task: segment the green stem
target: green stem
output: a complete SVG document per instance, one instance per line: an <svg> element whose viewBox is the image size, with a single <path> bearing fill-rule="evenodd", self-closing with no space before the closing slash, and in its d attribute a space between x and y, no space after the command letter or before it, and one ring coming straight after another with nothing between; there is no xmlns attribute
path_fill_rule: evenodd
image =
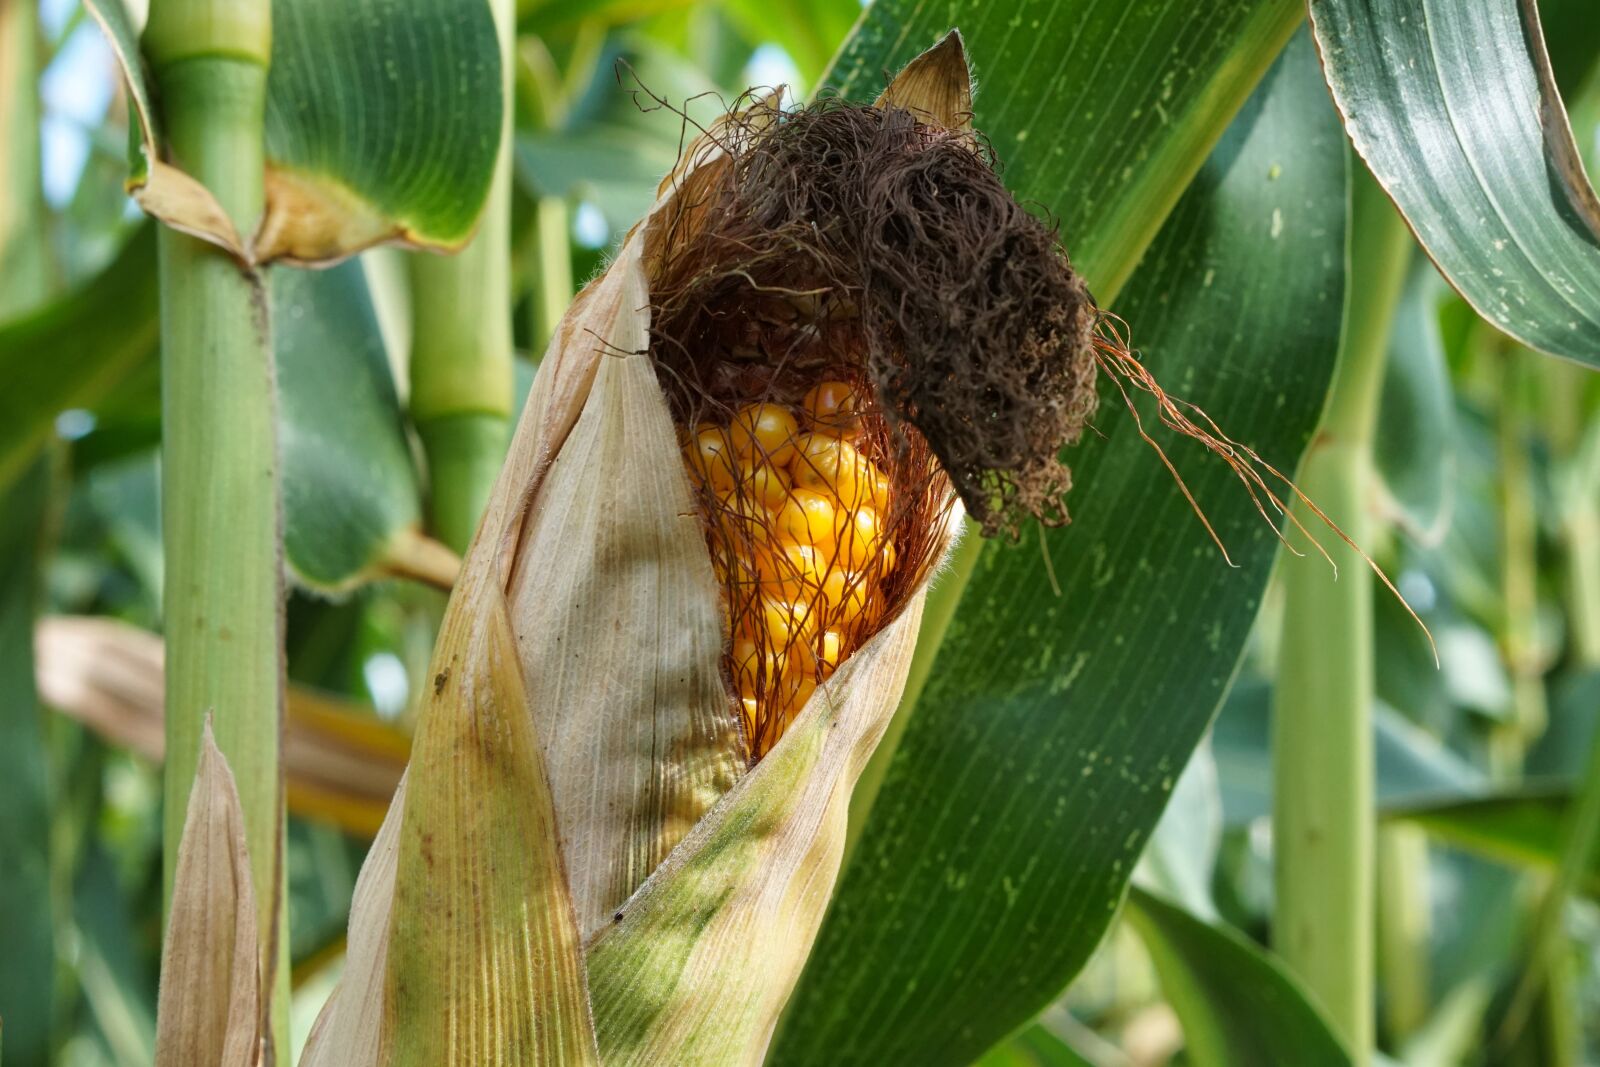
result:
<svg viewBox="0 0 1600 1067"><path fill-rule="evenodd" d="M1565 572L1568 616L1570 621L1570 649L1574 667L1582 669L1600 666L1600 422L1594 423L1580 434L1574 434L1565 447L1555 442L1563 452L1557 490L1563 548L1566 558ZM1547 397L1547 401L1579 409L1577 416L1581 421L1582 391L1579 383L1563 382L1567 389L1561 397Z"/></svg>
<svg viewBox="0 0 1600 1067"><path fill-rule="evenodd" d="M465 554L503 460L508 439L513 398L512 329L510 301L511 105L515 4L510 0L495 0L492 5L500 35L505 110L498 163L478 232L461 253L447 257L419 254L411 257L412 343L410 366L410 408L429 463L432 525L437 536L455 552Z"/></svg>
<svg viewBox="0 0 1600 1067"><path fill-rule="evenodd" d="M1562 851L1556 873L1541 897L1529 938L1528 960L1502 1023L1498 1042L1502 1048L1510 1046L1527 1023L1540 993L1551 976L1551 968L1563 946L1563 921L1568 900L1591 869L1600 850L1600 731L1595 732L1580 790L1567 814Z"/></svg>
<svg viewBox="0 0 1600 1067"><path fill-rule="evenodd" d="M544 196L537 201L532 231L533 287L530 303L530 337L536 358L540 358L553 335L557 324L572 300L574 285L571 266L571 249L568 235L570 226L569 210L565 198Z"/></svg>
<svg viewBox="0 0 1600 1067"><path fill-rule="evenodd" d="M1373 696L1372 575L1360 555L1337 540L1324 538L1339 571L1332 578L1316 551L1283 560L1284 614L1274 713L1274 832L1276 900L1274 947L1327 1010L1358 1063L1369 1063L1373 1041L1373 761L1371 712ZM1389 328L1405 277L1410 235L1378 187L1362 170L1353 183L1349 296L1342 348L1324 419L1302 463L1299 486L1357 544L1371 544L1375 530L1368 511L1372 448ZM1310 530L1320 522L1306 505L1296 503L1295 516Z"/></svg>
<svg viewBox="0 0 1600 1067"><path fill-rule="evenodd" d="M1428 845L1425 831L1416 826L1393 822L1380 826L1377 841L1378 881L1377 908L1378 961L1381 970L1389 1047L1398 1048L1426 1023L1429 1006L1429 958L1430 922L1428 882Z"/></svg>
<svg viewBox="0 0 1600 1067"><path fill-rule="evenodd" d="M1545 729L1547 713L1537 629L1537 538L1535 506L1532 493L1533 473L1526 434L1527 354L1508 344L1497 345L1500 371L1497 436L1500 468L1499 487L1503 623L1500 638L1512 684L1513 720L1498 730L1493 740L1498 771L1509 781L1520 774L1523 754Z"/></svg>
<svg viewBox="0 0 1600 1067"><path fill-rule="evenodd" d="M173 230L163 230L159 244L163 413L162 502L165 566L166 750L164 777L165 900L170 901L177 851L207 715L238 784L258 912L272 1046L286 1057L288 988L281 748L283 687L280 480L277 459L274 368L263 283L219 249ZM144 40L161 88L169 159L210 189L241 233L253 232L263 204L263 125L270 40L270 7L265 0L155 0Z"/></svg>
<svg viewBox="0 0 1600 1067"><path fill-rule="evenodd" d="M48 293L48 261L41 179L38 85L40 43L35 0L0 0L0 152L4 152L1 176L6 194L0 197L0 297L0 320L10 318L40 303Z"/></svg>

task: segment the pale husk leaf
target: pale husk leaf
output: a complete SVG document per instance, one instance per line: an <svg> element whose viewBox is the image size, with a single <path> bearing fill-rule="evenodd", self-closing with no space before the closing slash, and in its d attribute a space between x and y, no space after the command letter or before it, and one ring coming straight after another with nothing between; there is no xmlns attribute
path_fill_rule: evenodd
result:
<svg viewBox="0 0 1600 1067"><path fill-rule="evenodd" d="M385 982L391 913L398 860L401 819L405 806L405 783L403 777L388 812L364 862L352 898L345 965L341 982L318 1015L302 1055L299 1067L376 1067L382 1061Z"/></svg>
<svg viewBox="0 0 1600 1067"><path fill-rule="evenodd" d="M851 789L883 733L898 702L913 652L925 594L925 586L892 622L821 685L776 747L726 795L595 939L588 950L591 992L602 1055L607 1065L670 1063L701 1066L759 1063L820 925L841 862Z"/></svg>
<svg viewBox="0 0 1600 1067"><path fill-rule="evenodd" d="M970 129L972 116L972 88L962 39L958 30L951 30L941 41L915 58L902 69L875 102L878 107L893 106L910 110L921 120L954 129Z"/></svg>
<svg viewBox="0 0 1600 1067"><path fill-rule="evenodd" d="M643 283L635 259L618 264L634 280L611 341L617 350L602 360L581 415L555 461L525 523L509 596L529 700L549 771L580 928L586 936L602 925L743 772L742 740L721 675L724 630L715 577L669 412L645 348Z"/></svg>
<svg viewBox="0 0 1600 1067"><path fill-rule="evenodd" d="M262 1041L262 999L255 909L242 813L233 775L213 736L208 717L179 847L174 887L161 961L155 1058L156 1067L188 1067L193 1064L217 1064L221 1067L245 1067L257 1063Z"/></svg>
<svg viewBox="0 0 1600 1067"><path fill-rule="evenodd" d="M389 926L382 1034L386 1063L429 1065L448 1063L519 1065L596 1062L580 941L562 867L551 797L527 703L501 590L468 572L445 614L409 768Z"/></svg>

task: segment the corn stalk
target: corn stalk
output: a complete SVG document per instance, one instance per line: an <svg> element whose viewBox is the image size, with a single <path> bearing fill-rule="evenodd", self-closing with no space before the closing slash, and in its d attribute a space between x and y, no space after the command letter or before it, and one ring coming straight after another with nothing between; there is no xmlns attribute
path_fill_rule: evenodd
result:
<svg viewBox="0 0 1600 1067"><path fill-rule="evenodd" d="M287 942L283 930L283 786L280 756L283 670L280 489L276 450L274 370L262 279L221 249L175 230L164 229L159 242L163 403L163 519L167 661L164 838L173 847L181 839L207 715L214 715L215 735L237 778L252 876L275 1046L287 1048ZM167 156L210 190L239 233L252 233L263 208L263 123L272 35L269 0L155 0L144 41L163 99ZM164 869L164 897L170 906L177 866L176 848L168 847Z"/></svg>
<svg viewBox="0 0 1600 1067"><path fill-rule="evenodd" d="M499 154L487 203L477 234L462 252L446 257L418 253L409 257L412 294L411 411L429 460L433 529L457 554L466 551L504 458L513 401L510 242L512 108L509 104L514 70L515 4L509 0L492 0L502 62L502 99L507 101L502 120Z"/></svg>
<svg viewBox="0 0 1600 1067"><path fill-rule="evenodd" d="M1324 1006L1358 1063L1368 1063L1373 1042L1373 881L1374 877L1372 577L1363 558L1340 543L1328 548L1339 570L1334 581L1316 554L1285 560L1282 574L1285 604L1274 713L1274 833L1277 889L1273 945ZM1373 439L1389 327L1405 275L1409 236L1380 190L1362 171L1354 184L1349 293L1343 343L1327 409L1300 471L1299 487L1359 545L1371 545L1376 529L1368 514ZM1308 528L1319 521L1305 504L1295 504L1295 516Z"/></svg>

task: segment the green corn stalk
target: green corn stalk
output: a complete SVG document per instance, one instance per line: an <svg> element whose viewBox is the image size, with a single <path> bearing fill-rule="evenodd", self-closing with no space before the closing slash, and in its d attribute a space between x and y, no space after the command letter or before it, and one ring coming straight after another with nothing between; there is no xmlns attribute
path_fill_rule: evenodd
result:
<svg viewBox="0 0 1600 1067"><path fill-rule="evenodd" d="M1339 572L1333 581L1316 553L1283 561L1284 616L1274 710L1274 823L1276 898L1273 945L1323 1005L1358 1063L1368 1063L1373 1042L1373 888L1374 866L1372 574L1358 553L1337 542L1328 548ZM1381 191L1362 170L1353 185L1349 302L1341 351L1327 410L1300 471L1299 486L1358 545L1371 545L1376 529L1367 512L1372 477L1372 446L1389 328L1405 276L1410 236ZM1309 529L1320 521L1304 503L1295 504L1294 515Z"/></svg>
<svg viewBox="0 0 1600 1067"><path fill-rule="evenodd" d="M511 110L510 106L516 5L506 0L491 3L498 29L502 63L502 95L506 102L494 179L477 234L461 253L446 257L419 253L410 257L412 298L411 411L429 462L433 528L438 537L457 553L466 552L505 455L513 404L512 323L510 302Z"/></svg>
<svg viewBox="0 0 1600 1067"><path fill-rule="evenodd" d="M195 779L205 719L213 714L217 743L236 774L251 864L275 1046L287 1049L287 939L284 935L283 784L280 756L283 689L282 634L281 490L276 451L274 370L265 295L260 278L217 247L166 228L160 238L163 447L162 510L165 553L166 685L165 841L164 890L170 905L187 804ZM163 100L167 156L209 189L242 235L253 232L263 206L263 122L271 44L269 0L155 0L143 39Z"/></svg>

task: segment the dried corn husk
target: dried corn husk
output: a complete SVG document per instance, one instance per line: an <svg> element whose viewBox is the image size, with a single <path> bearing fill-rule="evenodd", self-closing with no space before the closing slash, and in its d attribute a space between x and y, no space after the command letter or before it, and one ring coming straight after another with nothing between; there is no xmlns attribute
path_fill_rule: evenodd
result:
<svg viewBox="0 0 1600 1067"><path fill-rule="evenodd" d="M217 1064L221 1067L249 1067L259 1061L262 1039L260 963L250 866L239 799L231 770L215 743L208 718L179 848L172 901L162 955L155 1058L157 1067L187 1067L194 1064Z"/></svg>
<svg viewBox="0 0 1600 1067"><path fill-rule="evenodd" d="M436 662L438 691L425 710L407 780L397 847L370 858L351 920L351 956L342 988L318 1024L316 1049L336 1047L354 1065L443 1054L460 1034L508 1034L500 1046L473 1044L473 1062L542 1063L597 1056L605 1062L714 1064L758 1061L814 937L839 866L849 792L899 700L920 621L926 578L889 623L822 684L777 746L753 770L720 669L725 639L718 590L667 404L648 353L649 285L663 221L696 226L695 188L727 160L704 139L664 183L654 209L630 234L607 271L582 292L556 332L447 614ZM918 61L889 89L896 104L961 121L950 109L970 98L958 39ZM537 927L545 950L519 956L528 980L510 997L506 961L516 936ZM383 1032L354 1041L342 1031L371 1025L370 1001L377 971L386 971ZM573 975L585 984L581 1021L571 1002ZM554 1026L563 1042L522 1040ZM948 546L956 524L953 515L939 540ZM584 948L564 935L574 920ZM513 640L519 671L505 670Z"/></svg>

